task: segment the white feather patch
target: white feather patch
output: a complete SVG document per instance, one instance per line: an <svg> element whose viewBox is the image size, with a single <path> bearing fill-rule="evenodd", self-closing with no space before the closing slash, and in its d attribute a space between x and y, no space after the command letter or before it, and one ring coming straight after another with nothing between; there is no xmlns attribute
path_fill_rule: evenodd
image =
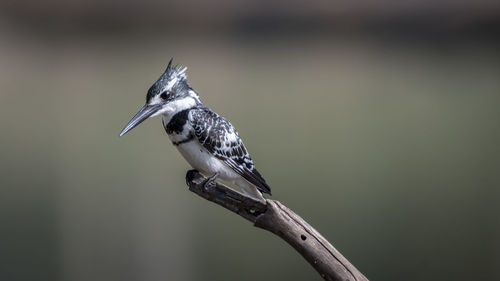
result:
<svg viewBox="0 0 500 281"><path fill-rule="evenodd" d="M172 116L181 111L187 109L191 108L196 105L196 101L194 97L189 96L184 98L177 100L172 101L164 105L162 109L159 110L150 117L154 117L160 115L164 115L168 118L168 122Z"/></svg>

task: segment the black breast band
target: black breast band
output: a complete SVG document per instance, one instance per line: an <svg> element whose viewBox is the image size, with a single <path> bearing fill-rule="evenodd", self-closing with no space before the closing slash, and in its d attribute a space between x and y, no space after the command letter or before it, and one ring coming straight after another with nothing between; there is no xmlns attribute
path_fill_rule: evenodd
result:
<svg viewBox="0 0 500 281"><path fill-rule="evenodd" d="M186 143L191 141L194 140L194 135L192 133L188 133L190 134L184 139L179 141L174 141L171 143L175 146L179 146L178 145Z"/></svg>

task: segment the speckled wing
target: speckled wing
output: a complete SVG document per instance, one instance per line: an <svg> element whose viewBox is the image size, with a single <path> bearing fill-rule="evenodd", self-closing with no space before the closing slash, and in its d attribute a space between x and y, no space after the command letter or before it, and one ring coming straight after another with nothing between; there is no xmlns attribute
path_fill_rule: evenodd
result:
<svg viewBox="0 0 500 281"><path fill-rule="evenodd" d="M260 174L255 168L253 162L237 132L231 123L208 108L204 107L190 110L188 119L194 129L195 136L202 145L211 153L226 164L236 172L252 184L256 186L261 192L271 194L270 188Z"/></svg>

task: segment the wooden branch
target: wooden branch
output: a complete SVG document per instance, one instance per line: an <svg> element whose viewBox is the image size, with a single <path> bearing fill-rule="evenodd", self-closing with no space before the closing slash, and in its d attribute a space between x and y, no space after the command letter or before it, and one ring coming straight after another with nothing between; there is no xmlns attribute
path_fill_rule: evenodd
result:
<svg viewBox="0 0 500 281"><path fill-rule="evenodd" d="M254 223L255 226L269 231L275 234L284 240L299 252L318 272L325 280L340 280L344 281L349 280L367 281L368 279L359 271L318 232L299 216L278 201L267 199L265 203L259 201L235 191L219 183L210 184L205 190L203 186L205 179L197 170L189 170L186 175L186 180L190 191L231 211Z"/></svg>

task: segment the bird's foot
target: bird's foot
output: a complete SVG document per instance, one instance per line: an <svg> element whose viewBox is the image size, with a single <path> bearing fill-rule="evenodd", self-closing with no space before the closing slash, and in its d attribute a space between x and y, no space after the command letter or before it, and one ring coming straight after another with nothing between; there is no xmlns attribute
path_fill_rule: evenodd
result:
<svg viewBox="0 0 500 281"><path fill-rule="evenodd" d="M217 171L214 175L206 179L204 183L203 182L203 187L204 191L207 191L208 190L208 186L214 182L217 178L219 175L219 174Z"/></svg>

